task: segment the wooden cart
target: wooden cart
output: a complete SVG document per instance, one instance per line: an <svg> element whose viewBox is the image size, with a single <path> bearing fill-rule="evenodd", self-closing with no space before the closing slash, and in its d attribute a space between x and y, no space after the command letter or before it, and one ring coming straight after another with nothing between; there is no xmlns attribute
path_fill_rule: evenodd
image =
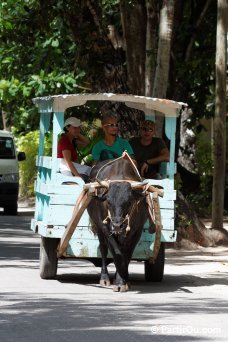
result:
<svg viewBox="0 0 228 342"><path fill-rule="evenodd" d="M140 239L134 251L132 260L143 261L145 266L145 280L150 281L161 281L163 277L165 256L164 243L174 242L176 238L176 231L174 225L176 191L174 187L174 175L176 171L176 165L174 160L175 146L176 119L185 104L169 100L123 94L88 94L60 95L36 98L32 101L38 106L40 117L40 145L36 162L37 168L37 179L35 183L36 201L35 214L30 228L41 236L40 253L40 276L44 279L50 279L56 277L58 261L57 247L72 217L76 202L83 190L85 184L81 178L62 175L59 170L59 160L57 156L57 143L64 124L64 115L67 108L77 106L81 106L92 101L106 101L121 102L130 107L144 111L146 119L151 119L155 121L158 115L163 115L165 122L165 133L170 142L170 162L162 164L161 171L162 179L158 180L151 179L146 181L151 185L162 187L165 195L160 199L160 207L159 214L161 222L161 230L159 238L159 249L156 253L156 260L151 262L153 256L156 237L156 233L149 233L149 219L145 225ZM82 215L64 253L64 257L71 257L89 260L96 266L101 266L101 257L98 238L93 234L87 210L84 210ZM52 156L44 156L44 143L45 133L53 131Z"/></svg>

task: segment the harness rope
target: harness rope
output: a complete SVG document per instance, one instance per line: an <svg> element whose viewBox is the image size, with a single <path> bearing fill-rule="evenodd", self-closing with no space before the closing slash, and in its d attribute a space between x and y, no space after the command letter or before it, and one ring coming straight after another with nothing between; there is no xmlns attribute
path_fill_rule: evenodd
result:
<svg viewBox="0 0 228 342"><path fill-rule="evenodd" d="M141 176L135 164L132 159L125 150L122 155L122 156L119 157L113 160L111 160L102 166L98 171L96 175L96 177L97 179L100 172L104 167L113 163L120 159L125 159L127 158L130 162L134 170L139 177L141 182L142 180Z"/></svg>
<svg viewBox="0 0 228 342"><path fill-rule="evenodd" d="M101 184L99 178L98 180L98 176L101 171L104 167L113 163L120 159L125 159L127 158L131 164L134 170L140 179L141 182L142 180L142 179L136 166L132 159L125 150L121 157L119 157L115 159L108 162L99 169L97 173L96 178L97 182ZM138 207L138 205L140 202L140 200L137 201L134 201L129 214L128 213L123 221L123 224L126 220L127 222L126 233L130 231L130 220L136 207ZM108 221L112 222L112 218L109 210L108 208L108 213L107 217L103 220L103 223L107 225ZM119 182L119 181L132 183L132 181L128 180L109 180L110 184L112 182Z"/></svg>

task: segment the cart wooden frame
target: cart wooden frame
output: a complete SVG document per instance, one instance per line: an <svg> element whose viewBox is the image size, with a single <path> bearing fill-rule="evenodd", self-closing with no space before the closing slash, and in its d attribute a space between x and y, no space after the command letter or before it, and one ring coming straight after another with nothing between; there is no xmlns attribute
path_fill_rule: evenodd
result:
<svg viewBox="0 0 228 342"><path fill-rule="evenodd" d="M31 222L31 229L41 236L40 253L40 277L47 279L56 277L58 261L57 247L73 214L75 204L84 187L84 181L78 177L72 177L61 174L59 170L59 160L57 156L57 148L58 138L63 128L65 112L67 108L84 105L91 101L108 101L125 103L126 106L144 111L146 118L156 121L157 115L163 115L165 122L165 133L170 142L170 161L161 167L162 180L147 180L149 184L162 187L165 195L160 200L161 226L161 244L155 264L150 262L153 252L156 233L151 234L148 230L149 220L144 226L142 234L133 254L132 260L144 261L145 267L145 279L149 281L161 281L163 277L165 256L164 243L176 242L176 232L174 224L176 191L174 187L174 177L176 170L176 166L174 158L175 148L176 120L181 110L186 104L170 100L123 94L115 94L103 93L101 94L82 94L47 96L33 99L34 104L38 106L40 117L40 142L38 155L36 160L37 170L37 178L35 183L36 203L34 217ZM87 210L85 210L78 223L77 228L72 236L64 253L64 257L90 260L96 266L101 265L101 257L98 238L93 234ZM44 156L44 136L51 128L53 131L52 156Z"/></svg>

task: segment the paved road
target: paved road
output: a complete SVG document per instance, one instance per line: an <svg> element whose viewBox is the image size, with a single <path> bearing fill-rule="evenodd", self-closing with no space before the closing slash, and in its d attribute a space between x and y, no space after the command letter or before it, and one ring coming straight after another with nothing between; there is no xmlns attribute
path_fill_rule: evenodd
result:
<svg viewBox="0 0 228 342"><path fill-rule="evenodd" d="M114 293L111 288L102 288L99 284L99 269L87 262L81 261L60 261L57 280L42 280L39 276L39 239L29 228L31 217L24 212L17 217L9 217L0 215L0 342L26 342L30 341L39 342L78 341L82 342L157 341L228 341L228 329L227 325L228 313L228 279L227 275L228 267L228 252L223 248L216 248L202 249L195 251L184 251L168 250L166 259L165 276L162 283L146 283L144 279L143 264L133 262L130 267L132 290L126 293ZM110 273L114 274L114 266L110 265Z"/></svg>

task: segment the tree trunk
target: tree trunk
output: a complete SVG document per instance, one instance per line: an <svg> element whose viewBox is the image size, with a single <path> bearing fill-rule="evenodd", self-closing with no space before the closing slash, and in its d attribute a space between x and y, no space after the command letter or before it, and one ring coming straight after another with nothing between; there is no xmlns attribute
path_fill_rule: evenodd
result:
<svg viewBox="0 0 228 342"><path fill-rule="evenodd" d="M145 24L147 19L145 6L142 1L138 1L134 6L129 4L124 0L120 0L120 6L122 25L124 35L126 43L126 57L127 71L128 85L130 90L133 94L140 95L144 95L145 89L145 65L146 53L145 55L146 47L146 26Z"/></svg>
<svg viewBox="0 0 228 342"><path fill-rule="evenodd" d="M217 25L216 52L216 74L215 107L214 130L214 162L213 185L212 215L212 227L218 229L222 229L223 225L224 195L225 173L225 160L226 152L225 143L226 139L225 122L226 100L226 39L227 17L228 6L226 0L218 0Z"/></svg>
<svg viewBox="0 0 228 342"><path fill-rule="evenodd" d="M178 155L177 162L187 170L192 173L195 173L195 167L196 169L195 160L196 140L196 136L193 130L189 130L187 126L187 124L191 117L192 113L191 109L190 108L186 108L181 114L180 121L180 137Z"/></svg>
<svg viewBox="0 0 228 342"><path fill-rule="evenodd" d="M157 57L157 65L156 69L154 86L153 93L154 97L166 98L167 89L168 85L169 72L170 58L171 44L173 27L174 11L174 0L166 1L163 2L163 6L160 13L159 36L159 41Z"/></svg>
<svg viewBox="0 0 228 342"><path fill-rule="evenodd" d="M156 66L157 39L158 33L158 26L159 10L159 5L157 0L152 1L150 0L146 0L147 19L146 36L146 48L145 71L145 96L153 97L153 90L155 74Z"/></svg>
<svg viewBox="0 0 228 342"><path fill-rule="evenodd" d="M159 36L159 40L157 56L157 62L153 92L153 97L166 98L166 96L168 85L169 74L170 58L171 44L173 28L174 20L174 1L172 0L168 1L164 0L162 8L160 13ZM163 128L163 118L159 117L156 121L156 131L158 136L162 136Z"/></svg>
<svg viewBox="0 0 228 342"><path fill-rule="evenodd" d="M3 129L8 131L12 131L11 130L7 123L7 111L6 113L3 109L2 111L2 115Z"/></svg>

